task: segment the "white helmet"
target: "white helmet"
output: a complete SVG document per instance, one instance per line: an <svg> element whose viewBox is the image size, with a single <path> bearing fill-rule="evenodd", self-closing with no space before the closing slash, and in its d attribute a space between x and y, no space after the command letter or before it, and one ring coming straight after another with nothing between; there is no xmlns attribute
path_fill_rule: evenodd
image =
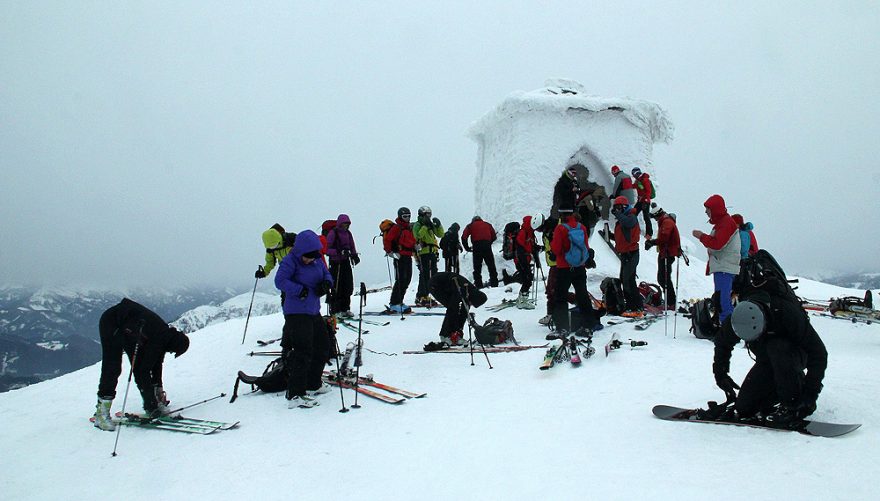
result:
<svg viewBox="0 0 880 501"><path fill-rule="evenodd" d="M421 206L418 210L418 216L421 217L427 214L428 215L432 214L432 209L428 206Z"/></svg>

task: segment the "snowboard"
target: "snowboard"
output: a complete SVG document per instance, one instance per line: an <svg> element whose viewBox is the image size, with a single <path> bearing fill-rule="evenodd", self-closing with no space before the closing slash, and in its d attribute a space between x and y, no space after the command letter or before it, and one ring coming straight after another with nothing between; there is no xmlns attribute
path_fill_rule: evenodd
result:
<svg viewBox="0 0 880 501"><path fill-rule="evenodd" d="M824 437L838 437L849 433L859 428L862 424L845 424L829 423L812 420L806 420L787 426L775 426L764 421L754 420L719 420L699 419L696 414L699 409L688 409L664 405L656 405L652 410L653 414L660 419L666 420L741 426L779 431L794 431L806 435Z"/></svg>

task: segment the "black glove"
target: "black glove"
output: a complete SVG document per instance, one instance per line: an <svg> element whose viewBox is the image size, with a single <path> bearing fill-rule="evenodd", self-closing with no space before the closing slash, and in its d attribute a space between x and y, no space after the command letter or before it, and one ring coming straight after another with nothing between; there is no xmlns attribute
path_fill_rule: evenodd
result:
<svg viewBox="0 0 880 501"><path fill-rule="evenodd" d="M351 259L354 265L358 265L360 261L359 255L355 254L351 256Z"/></svg>
<svg viewBox="0 0 880 501"><path fill-rule="evenodd" d="M303 286L301 291L298 296L300 300L305 300L308 295L308 289L304 286Z"/></svg>
<svg viewBox="0 0 880 501"><path fill-rule="evenodd" d="M331 291L332 287L332 283L327 280L325 280L320 283L317 293L319 297L323 296L327 294Z"/></svg>
<svg viewBox="0 0 880 501"><path fill-rule="evenodd" d="M656 240L652 240L650 239L645 241L645 250L649 250L654 246L656 245Z"/></svg>
<svg viewBox="0 0 880 501"><path fill-rule="evenodd" d="M736 390L740 389L740 386L736 384L728 374L721 375L716 375L715 377L716 385L724 392L726 397L728 401L733 402L736 400Z"/></svg>
<svg viewBox="0 0 880 501"><path fill-rule="evenodd" d="M433 225L438 227L442 226L440 220L436 217L435 216L432 220Z"/></svg>
<svg viewBox="0 0 880 501"><path fill-rule="evenodd" d="M465 244L463 244L463 249L467 252L472 252L472 250L469 245Z"/></svg>
<svg viewBox="0 0 880 501"><path fill-rule="evenodd" d="M798 419L804 419L812 414L816 411L817 407L816 400L807 398L808 399L802 399L798 404L795 411Z"/></svg>
<svg viewBox="0 0 880 501"><path fill-rule="evenodd" d="M592 248L588 250L589 254L588 255L588 259L586 262L586 268L589 269L593 269L597 267L596 263L594 259L595 252Z"/></svg>
<svg viewBox="0 0 880 501"><path fill-rule="evenodd" d="M253 276L257 279L265 278L266 274L262 266L258 266L258 268Z"/></svg>

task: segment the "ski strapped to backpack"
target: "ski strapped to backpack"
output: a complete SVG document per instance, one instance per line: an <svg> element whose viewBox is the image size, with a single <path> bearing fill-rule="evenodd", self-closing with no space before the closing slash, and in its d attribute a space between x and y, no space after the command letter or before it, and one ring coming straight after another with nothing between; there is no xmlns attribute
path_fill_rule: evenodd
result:
<svg viewBox="0 0 880 501"><path fill-rule="evenodd" d="M574 228L563 223L567 230L570 243L570 248L565 254L565 261L572 267L579 267L585 265L589 258L589 251L586 246L584 227L579 222Z"/></svg>
<svg viewBox="0 0 880 501"><path fill-rule="evenodd" d="M287 376L283 357L278 357L269 363L261 376L250 376L241 371L238 372L233 391L230 403L234 402L237 398L237 394L240 382L251 385L252 391L260 390L264 392L270 393L282 391L287 388Z"/></svg>

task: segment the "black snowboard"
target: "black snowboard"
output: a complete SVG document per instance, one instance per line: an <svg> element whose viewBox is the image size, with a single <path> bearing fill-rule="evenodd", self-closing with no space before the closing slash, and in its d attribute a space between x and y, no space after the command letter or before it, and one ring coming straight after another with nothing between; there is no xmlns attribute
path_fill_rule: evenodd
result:
<svg viewBox="0 0 880 501"><path fill-rule="evenodd" d="M688 409L664 405L656 405L653 409L653 414L660 419L676 421L685 421L703 423L710 423L728 425L743 426L780 431L795 431L805 435L827 437L835 437L847 434L859 428L862 424L840 424L806 420L792 427L775 427L765 423L754 421L727 421L705 420L697 418L696 414L699 409Z"/></svg>

